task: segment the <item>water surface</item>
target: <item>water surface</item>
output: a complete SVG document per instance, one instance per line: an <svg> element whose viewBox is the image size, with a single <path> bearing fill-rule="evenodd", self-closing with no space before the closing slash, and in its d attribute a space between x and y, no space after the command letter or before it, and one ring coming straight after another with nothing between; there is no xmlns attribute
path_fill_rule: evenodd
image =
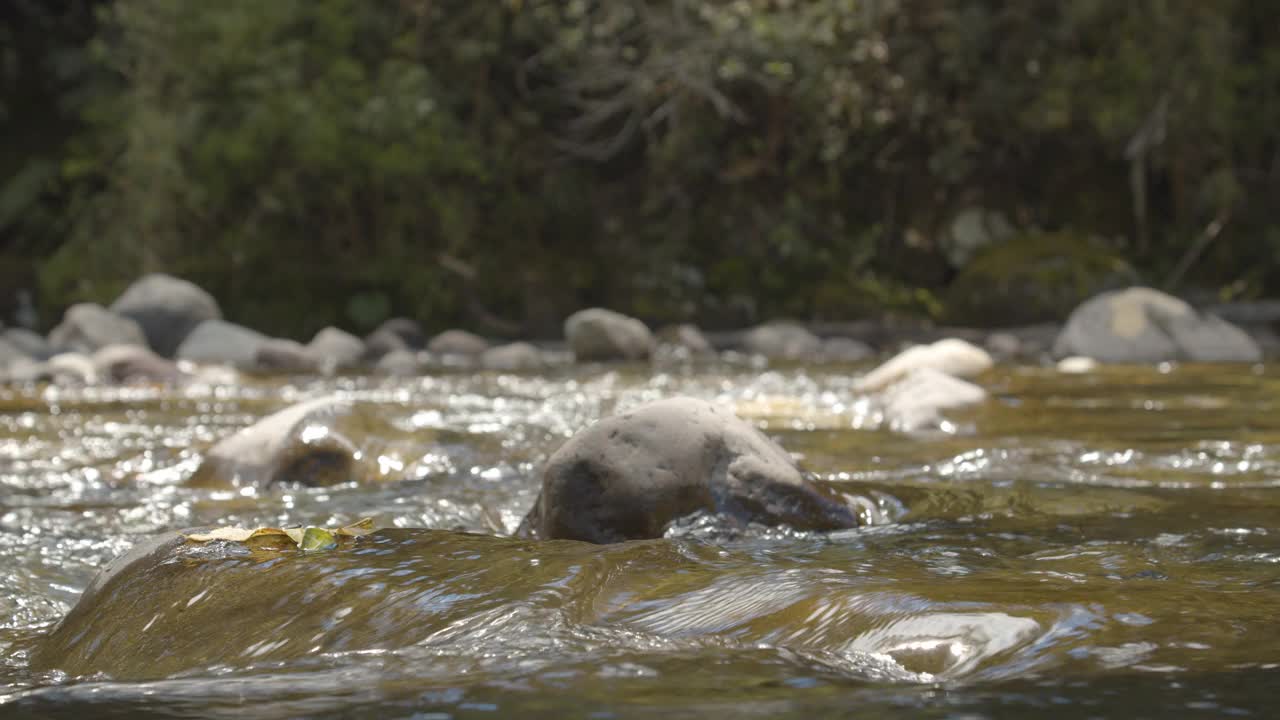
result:
<svg viewBox="0 0 1280 720"><path fill-rule="evenodd" d="M708 716L1025 717L1268 716L1280 661L1280 426L1280 375L1267 368L1238 366L1109 369L1081 377L1035 368L998 368L979 381L993 394L986 407L953 415L941 429L906 435L886 426L873 401L852 391L858 367L755 369L727 364L692 368L574 368L542 376L454 373L422 378L259 379L236 387L66 389L38 386L0 392L0 715L230 717L275 717ZM876 524L824 536L773 528L733 528L711 517L688 518L660 540L605 546L506 539L534 499L539 463L573 432L616 410L679 393L718 401L759 422L821 480L869 498ZM65 614L101 565L150 533L195 525L338 525L367 516L387 530L324 555L239 554L191 582L254 589L274 602L236 605L215 594L192 605L209 662L141 678L34 673L26 667L30 644ZM376 455L384 482L262 491L188 488L183 485L213 441L293 401L336 392L377 412L365 445Z"/></svg>

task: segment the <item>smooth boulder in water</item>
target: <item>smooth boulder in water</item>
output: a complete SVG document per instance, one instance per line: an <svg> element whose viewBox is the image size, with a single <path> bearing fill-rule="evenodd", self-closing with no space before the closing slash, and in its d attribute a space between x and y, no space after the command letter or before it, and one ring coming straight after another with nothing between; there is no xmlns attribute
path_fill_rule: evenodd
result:
<svg viewBox="0 0 1280 720"><path fill-rule="evenodd" d="M786 524L798 529L829 530L858 526L860 518L851 503L833 493L829 495L805 479L786 451L731 411L702 400L683 397L657 401L597 422L573 437L551 456L542 474L541 494L518 532L533 537L607 543L662 537L670 522L700 511L723 515L743 523Z"/></svg>
<svg viewBox="0 0 1280 720"><path fill-rule="evenodd" d="M326 486L364 478L372 474L364 466L364 457L357 440L344 430L344 424L359 423L351 404L332 395L291 405L221 440L206 452L203 461L189 483L198 486L266 487L289 482L311 486Z"/></svg>
<svg viewBox="0 0 1280 720"><path fill-rule="evenodd" d="M591 308L574 313L564 322L564 331L567 342L577 361L624 361L649 359L655 342L649 328L641 321L613 311L601 308Z"/></svg>
<svg viewBox="0 0 1280 720"><path fill-rule="evenodd" d="M1170 361L1206 362L1258 362L1263 356L1256 342L1243 330L1212 314L1199 312L1182 300L1150 288L1133 287L1125 290L1104 293L1087 301L1075 309L1054 344L1053 353L1056 357L1083 356L1105 363L1140 364Z"/></svg>

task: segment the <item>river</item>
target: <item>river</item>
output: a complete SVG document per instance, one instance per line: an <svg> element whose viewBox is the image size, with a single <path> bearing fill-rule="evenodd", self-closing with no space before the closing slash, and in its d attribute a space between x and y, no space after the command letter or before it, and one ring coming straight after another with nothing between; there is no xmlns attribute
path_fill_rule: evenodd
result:
<svg viewBox="0 0 1280 720"><path fill-rule="evenodd" d="M0 389L0 716L81 717L740 717L1083 718L1270 716L1280 657L1280 372L1261 366L1111 368L1076 376L1036 367L999 367L979 379L992 398L979 409L955 413L940 431L896 433L852 383L865 366L788 367L766 370L726 363L666 368L569 367L539 375L451 372L407 380L370 377L253 379L236 386L93 388L28 387ZM712 399L759 423L819 479L869 499L879 508L879 523L828 534L729 525L706 516L678 523L664 539L609 546L516 540L494 532L514 529L536 496L538 464L572 433L617 410L675 394ZM101 566L151 533L199 525L339 525L367 517L385 530L327 553L230 562L236 588L281 602L214 602L192 639L208 646L207 664L169 668L155 655L155 677L70 676L28 669L31 648L70 608ZM383 482L261 491L187 487L204 450L219 438L297 400L337 392L373 412L365 443L377 455ZM332 607L322 638L296 636L290 622ZM370 607L393 596L413 612L376 614ZM121 658L122 670L150 659Z"/></svg>

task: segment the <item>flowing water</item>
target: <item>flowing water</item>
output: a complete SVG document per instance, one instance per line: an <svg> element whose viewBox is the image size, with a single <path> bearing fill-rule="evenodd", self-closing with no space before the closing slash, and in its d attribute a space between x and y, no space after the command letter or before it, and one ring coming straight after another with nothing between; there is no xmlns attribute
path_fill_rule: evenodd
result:
<svg viewBox="0 0 1280 720"><path fill-rule="evenodd" d="M1072 377L1033 367L998 368L980 380L993 396L981 409L955 414L941 430L906 435L887 427L872 401L853 391L853 367L759 369L726 364L662 369L573 368L538 376L457 373L410 379L366 378L255 380L233 387L70 389L29 386L0 392L0 716L97 717L673 717L718 715L788 717L1269 717L1280 662L1280 373L1259 366L1128 368ZM711 398L758 422L818 478L867 498L878 508L876 524L826 535L763 527L735 528L708 516L680 521L664 539L610 546L514 540L495 531L514 528L535 497L539 463L570 435L600 417L649 400L679 394ZM113 618L133 644L117 670L78 677L28 667L33 645L68 611L102 565L150 533L200 525L338 525L367 516L385 530L325 553L236 550L189 573L194 593L186 605L188 634L156 644L146 634L143 590L136 617ZM211 442L292 401L337 392L368 408L379 418L364 441L376 456L384 482L256 491L185 486Z"/></svg>

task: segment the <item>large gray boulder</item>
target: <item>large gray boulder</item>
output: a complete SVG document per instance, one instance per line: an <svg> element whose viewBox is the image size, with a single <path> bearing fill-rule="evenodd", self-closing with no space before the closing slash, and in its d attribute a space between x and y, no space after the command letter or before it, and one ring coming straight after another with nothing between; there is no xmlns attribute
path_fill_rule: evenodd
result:
<svg viewBox="0 0 1280 720"><path fill-rule="evenodd" d="M308 352L326 369L350 368L359 365L366 352L366 346L363 340L345 331L335 327L326 327L318 332L307 346Z"/></svg>
<svg viewBox="0 0 1280 720"><path fill-rule="evenodd" d="M254 330L232 323L217 319L204 321L188 335L178 348L176 354L179 359L200 363L227 364L242 368L252 368L256 366L258 350L270 338Z"/></svg>
<svg viewBox="0 0 1280 720"><path fill-rule="evenodd" d="M427 342L427 350L436 355L448 355L470 357L478 356L491 346L489 342L483 338L468 331L457 329L448 329L434 336Z"/></svg>
<svg viewBox="0 0 1280 720"><path fill-rule="evenodd" d="M217 303L211 295L191 282L164 274L149 274L135 281L110 307L113 312L136 321L141 328L151 348L164 357L173 357L188 334L205 321L222 319L222 313Z"/></svg>
<svg viewBox="0 0 1280 720"><path fill-rule="evenodd" d="M369 477L358 444L361 419L354 415L351 404L332 395L293 405L268 416L218 442L207 451L201 464L189 482L196 487L251 487L262 488L281 483L293 483L311 486L325 486Z"/></svg>
<svg viewBox="0 0 1280 720"><path fill-rule="evenodd" d="M742 339L743 351L779 360L795 360L808 359L817 355L822 351L822 341L802 326L788 322L772 322L753 328L746 332Z"/></svg>
<svg viewBox="0 0 1280 720"><path fill-rule="evenodd" d="M93 303L79 303L67 309L60 324L49 333L49 344L59 352L70 352L91 353L101 348L113 345L147 345L147 339L137 322Z"/></svg>
<svg viewBox="0 0 1280 720"><path fill-rule="evenodd" d="M1104 293L1085 302L1074 311L1054 343L1053 354L1057 357L1082 356L1109 363L1153 363L1167 361L1209 362L1258 362L1263 355L1256 342L1244 331L1212 314L1198 312L1182 300L1149 288L1135 287L1124 290Z"/></svg>
<svg viewBox="0 0 1280 720"><path fill-rule="evenodd" d="M564 332L569 347L578 361L616 361L641 360L649 358L653 350L654 340L649 328L639 320L603 308L591 308L574 313L564 322Z"/></svg>
<svg viewBox="0 0 1280 720"><path fill-rule="evenodd" d="M859 516L848 502L807 482L787 452L727 409L694 398L675 398L654 402L599 422L578 433L551 456L542 474L541 494L518 532L531 537L577 539L601 544L662 536L669 522L698 511L716 512L742 522L785 523L797 528L827 530L857 526Z"/></svg>

